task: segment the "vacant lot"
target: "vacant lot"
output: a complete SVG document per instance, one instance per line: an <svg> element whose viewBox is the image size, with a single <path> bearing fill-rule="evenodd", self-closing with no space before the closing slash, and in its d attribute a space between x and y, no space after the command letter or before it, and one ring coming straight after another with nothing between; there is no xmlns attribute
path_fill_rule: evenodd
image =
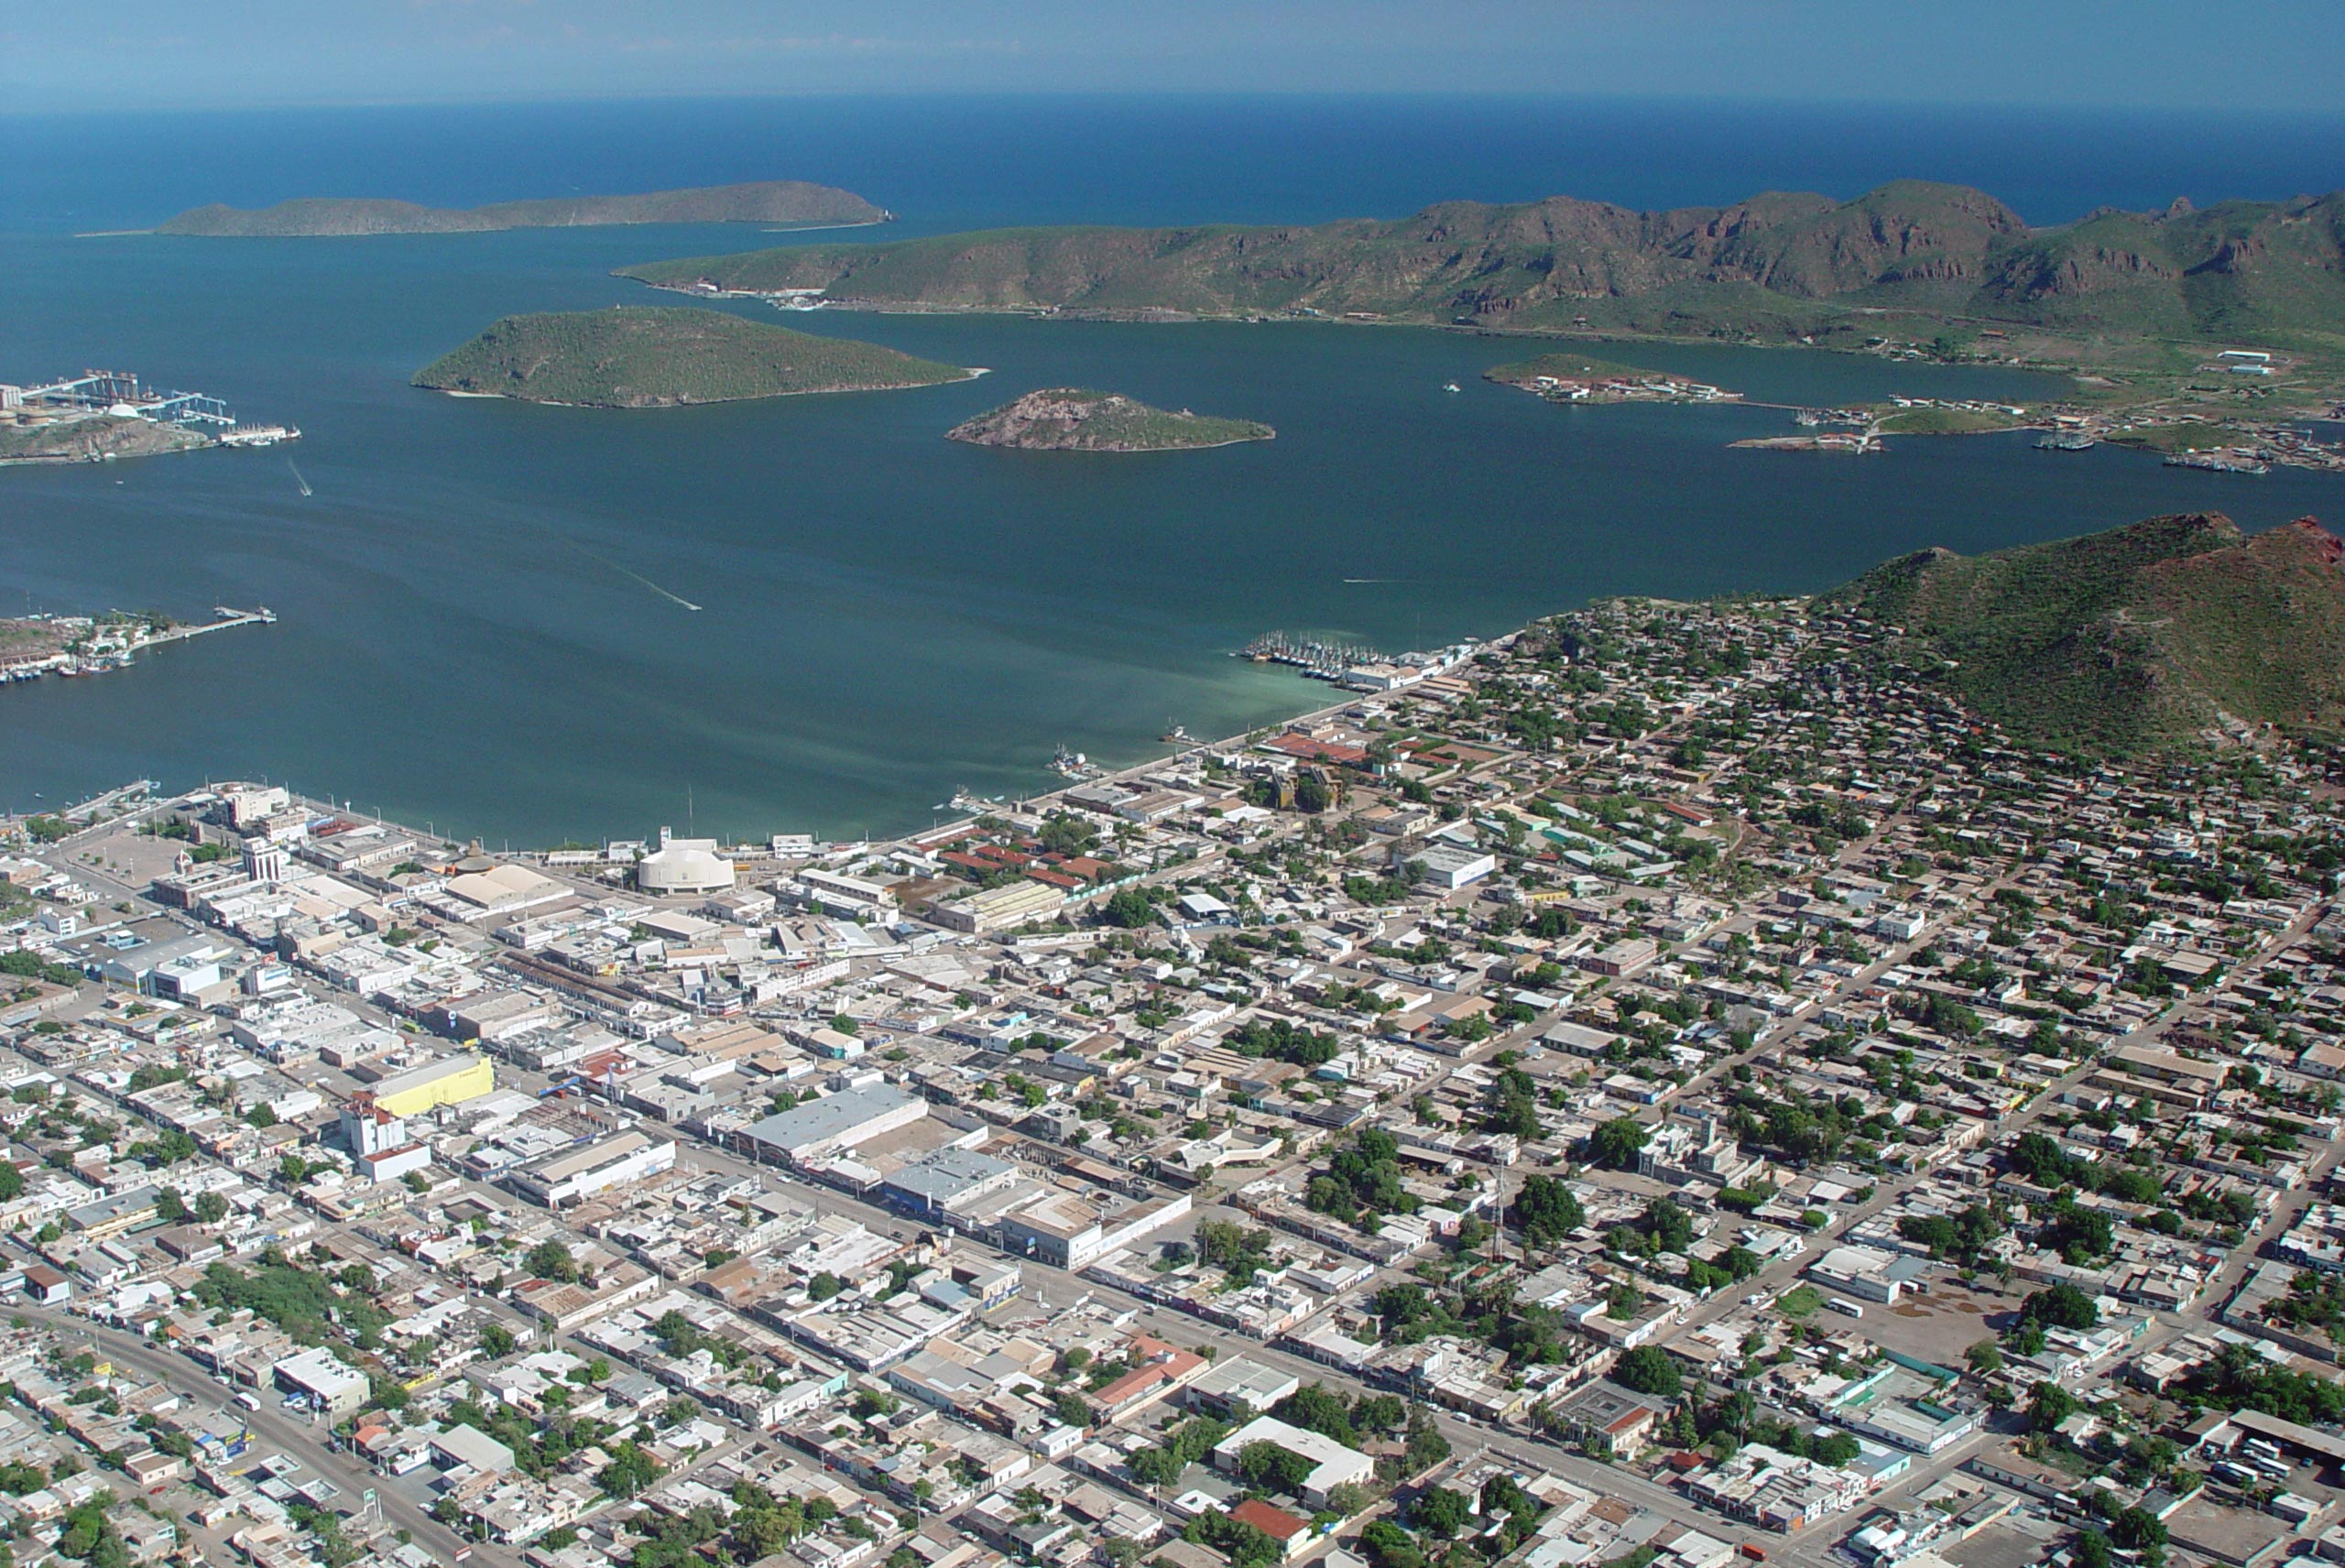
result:
<svg viewBox="0 0 2345 1568"><path fill-rule="evenodd" d="M1971 1288L1947 1275L1935 1279L1926 1290L1908 1290L1893 1306L1869 1304L1859 1332L1885 1349L1960 1370L1967 1349L1980 1339L1994 1337L1993 1324L2017 1310L2024 1292L2007 1292L1988 1279Z"/></svg>

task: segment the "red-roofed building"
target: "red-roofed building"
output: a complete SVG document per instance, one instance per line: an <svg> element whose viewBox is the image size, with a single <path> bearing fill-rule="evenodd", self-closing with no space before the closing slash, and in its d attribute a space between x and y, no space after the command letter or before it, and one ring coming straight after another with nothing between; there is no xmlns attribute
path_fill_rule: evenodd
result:
<svg viewBox="0 0 2345 1568"><path fill-rule="evenodd" d="M1278 1543L1285 1558L1292 1559L1310 1543L1310 1527L1307 1521L1258 1499L1249 1498L1230 1510L1229 1517L1235 1520L1253 1526Z"/></svg>
<svg viewBox="0 0 2345 1568"><path fill-rule="evenodd" d="M1086 1397L1102 1423L1119 1421L1146 1409L1200 1376L1208 1365L1204 1357L1148 1335L1132 1334L1129 1348L1140 1364L1135 1368Z"/></svg>
<svg viewBox="0 0 2345 1568"><path fill-rule="evenodd" d="M1365 768L1369 760L1366 748L1343 744L1319 741L1300 734L1286 733L1261 744L1264 748L1303 760L1326 762L1344 767Z"/></svg>

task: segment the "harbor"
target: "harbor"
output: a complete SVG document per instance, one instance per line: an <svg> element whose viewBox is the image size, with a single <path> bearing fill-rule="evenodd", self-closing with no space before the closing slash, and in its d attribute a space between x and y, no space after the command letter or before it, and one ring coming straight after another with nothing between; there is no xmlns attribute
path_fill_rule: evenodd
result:
<svg viewBox="0 0 2345 1568"><path fill-rule="evenodd" d="M287 423L243 423L224 399L207 393L149 386L134 372L93 369L38 386L0 382L0 463L99 463L124 457L211 447L261 448L300 439L300 428Z"/></svg>
<svg viewBox="0 0 2345 1568"><path fill-rule="evenodd" d="M0 622L0 684L34 681L51 674L75 679L129 668L138 651L237 627L275 624L278 616L265 605L247 610L216 604L213 620L199 623L175 623L159 616L125 615L115 611L95 617L38 615Z"/></svg>

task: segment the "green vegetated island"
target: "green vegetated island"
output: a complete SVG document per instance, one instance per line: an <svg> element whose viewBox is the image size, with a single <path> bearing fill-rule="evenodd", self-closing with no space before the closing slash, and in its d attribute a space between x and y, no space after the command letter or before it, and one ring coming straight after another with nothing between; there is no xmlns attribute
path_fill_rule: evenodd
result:
<svg viewBox="0 0 2345 1568"><path fill-rule="evenodd" d="M2023 741L2050 748L2125 752L2266 723L2307 734L2334 735L2345 724L2345 544L2308 517L2250 537L2219 513L2161 517L2090 536L1964 557L1936 549L1892 561L1822 600L1901 628L1885 655L1933 668L1966 704Z"/></svg>
<svg viewBox="0 0 2345 1568"><path fill-rule="evenodd" d="M625 307L600 310L511 316L417 373L412 384L446 392L548 403L630 408L656 408L813 393L903 388L970 379L973 370L918 358L884 346L802 332L716 310L686 307Z"/></svg>
<svg viewBox="0 0 2345 1568"><path fill-rule="evenodd" d="M1272 439L1276 431L1264 423L1157 408L1124 395L1082 388L1049 388L1031 392L957 426L947 433L950 439L974 444L1039 451L1069 451L1129 453L1202 449Z"/></svg>
<svg viewBox="0 0 2345 1568"><path fill-rule="evenodd" d="M851 191L802 181L763 181L643 193L514 201L465 209L435 208L391 198L299 198L253 211L214 203L181 212L155 228L156 234L208 237L292 237L483 232L520 228L700 223L775 223L813 227L862 225L888 222L893 215Z"/></svg>

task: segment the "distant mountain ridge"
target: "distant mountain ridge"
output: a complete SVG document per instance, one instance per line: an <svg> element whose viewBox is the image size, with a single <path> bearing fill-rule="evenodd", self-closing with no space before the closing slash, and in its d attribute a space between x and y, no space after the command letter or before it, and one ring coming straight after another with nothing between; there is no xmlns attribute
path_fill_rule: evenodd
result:
<svg viewBox="0 0 2345 1568"><path fill-rule="evenodd" d="M640 265L621 273L661 287L749 290L818 289L833 300L877 307L1250 314L1301 310L1495 326L1800 335L1869 310L1906 310L2066 328L2246 332L2345 328L2345 191L2284 201L2229 201L2199 211L2182 202L2154 214L2104 211L2058 229L2032 230L2002 201L1969 187L1901 180L1848 201L1811 193L1766 192L1729 205L1644 212L1564 196L1520 204L1443 202L1400 220L1347 220L1310 226L1076 227L1000 230L865 245L814 245Z"/></svg>
<svg viewBox="0 0 2345 1568"><path fill-rule="evenodd" d="M1900 648L1954 662L1946 678L1969 706L2024 742L2066 749L2121 752L2187 739L2232 721L2332 734L2345 728L2345 544L2308 517L2249 538L2220 513L2159 517L2101 533L1965 558L1939 549L1892 560L1817 602L1822 609L1847 609L1897 627Z"/></svg>
<svg viewBox="0 0 2345 1568"><path fill-rule="evenodd" d="M435 208L392 199L303 198L253 211L215 204L183 212L157 227L157 234L209 237L280 237L477 232L529 227L594 226L664 223L764 223L838 225L883 223L892 215L850 191L801 181L765 181L627 195L585 196L507 201L467 209Z"/></svg>

